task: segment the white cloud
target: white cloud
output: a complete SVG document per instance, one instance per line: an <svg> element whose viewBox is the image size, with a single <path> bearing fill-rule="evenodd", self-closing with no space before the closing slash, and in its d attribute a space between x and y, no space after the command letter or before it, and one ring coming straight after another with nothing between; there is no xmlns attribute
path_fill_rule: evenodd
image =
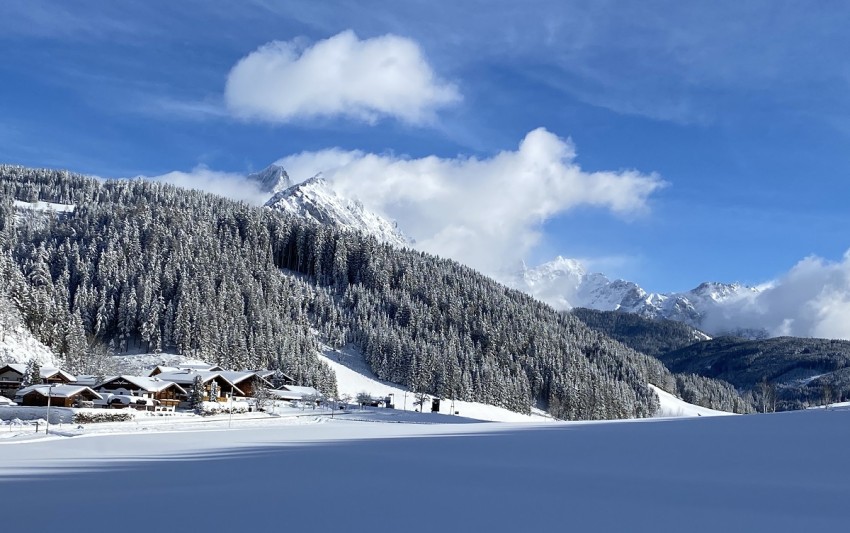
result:
<svg viewBox="0 0 850 533"><path fill-rule="evenodd" d="M238 62L229 73L225 91L225 100L230 111L241 118L283 123L305 118L343 116L371 122L385 116L397 118L410 123L422 123L431 120L435 109L460 100L460 94L455 86L439 79L425 59L417 43L409 39L393 35L361 40L350 29L305 48L299 40L283 42L275 41L262 46Z"/></svg>
<svg viewBox="0 0 850 533"><path fill-rule="evenodd" d="M166 182L183 188L200 190L257 205L261 204L268 199L268 194L261 191L256 183L246 180L243 174L216 171L212 170L203 165L198 165L189 172L173 171L162 175L144 178L149 180Z"/></svg>
<svg viewBox="0 0 850 533"><path fill-rule="evenodd" d="M418 248L457 260L491 274L524 258L540 242L542 222L579 205L593 206L626 216L645 212L649 195L665 185L659 176L630 171L585 173L575 162L575 150L571 142L541 128L528 133L515 151L505 151L487 159L429 157L414 159L335 149L297 154L278 160L296 182L321 172L343 196L359 198L366 206L398 221L401 229L416 240Z"/></svg>
<svg viewBox="0 0 850 533"><path fill-rule="evenodd" d="M764 329L773 336L782 335L850 339L850 251L839 261L829 261L816 257L805 258L779 279L767 285L762 291L723 305L706 317L707 328L713 330L728 330L742 327Z"/></svg>

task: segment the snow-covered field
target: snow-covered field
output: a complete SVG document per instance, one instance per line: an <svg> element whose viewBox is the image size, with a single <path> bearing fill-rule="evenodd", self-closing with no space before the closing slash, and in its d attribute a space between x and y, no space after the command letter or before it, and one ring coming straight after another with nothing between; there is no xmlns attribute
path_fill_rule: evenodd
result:
<svg viewBox="0 0 850 533"><path fill-rule="evenodd" d="M0 511L4 532L38 527L76 531L98 523L129 532L152 530L227 531L286 529L314 531L530 531L541 530L663 532L844 530L850 517L850 460L844 449L850 435L850 407L768 415L730 416L689 405L659 390L662 408L658 415L676 418L635 421L566 423L518 415L489 406L456 402L457 415L414 411L412 394L404 411L402 388L375 380L356 351L327 352L322 356L336 370L341 393L366 392L382 397L392 392L398 409L371 408L337 411L278 403L271 414L255 413L201 417L186 413L155 415L139 413L133 421L80 425L65 423L51 425L50 435L20 422L0 424ZM17 412L22 408L0 407L0 419ZM473 420L487 418L514 422L491 423Z"/></svg>
<svg viewBox="0 0 850 533"><path fill-rule="evenodd" d="M77 531L99 524L126 532L160 529L196 531L293 530L316 531L519 531L552 530L589 531L843 531L850 517L850 459L845 449L850 433L850 410L836 409L779 414L599 423L493 424L391 424L309 416L277 419L276 423L261 425L242 418L229 431L221 417L191 431L161 432L152 431L0 444L0 498L4 532L37 528Z"/></svg>

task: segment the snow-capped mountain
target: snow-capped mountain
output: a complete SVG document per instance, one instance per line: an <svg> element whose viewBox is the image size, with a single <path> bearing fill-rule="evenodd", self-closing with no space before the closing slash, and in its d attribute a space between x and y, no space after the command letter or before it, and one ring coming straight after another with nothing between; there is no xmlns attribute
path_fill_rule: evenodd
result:
<svg viewBox="0 0 850 533"><path fill-rule="evenodd" d="M560 257L534 268L522 267L519 272L506 276L504 280L508 285L525 292L559 309L582 307L606 311L618 310L635 313L648 318L661 318L679 321L697 328L704 327L704 317L724 304L757 293L758 289L735 283L729 284L710 282L704 283L689 291L678 293L649 293L633 282L622 280L609 280L605 275L598 273L588 273L578 261Z"/></svg>
<svg viewBox="0 0 850 533"><path fill-rule="evenodd" d="M273 164L260 171L248 175L247 179L257 185L261 192L266 192L270 194L274 194L289 188L293 185L292 181L284 168L278 165Z"/></svg>
<svg viewBox="0 0 850 533"><path fill-rule="evenodd" d="M353 230L372 235L380 241L398 247L410 246L412 241L405 236L394 224L376 213L368 210L358 201L345 198L336 193L320 174L303 182L279 191L265 204L267 207L296 215L320 223ZM289 179L284 170L282 175ZM280 179L277 184L284 183Z"/></svg>

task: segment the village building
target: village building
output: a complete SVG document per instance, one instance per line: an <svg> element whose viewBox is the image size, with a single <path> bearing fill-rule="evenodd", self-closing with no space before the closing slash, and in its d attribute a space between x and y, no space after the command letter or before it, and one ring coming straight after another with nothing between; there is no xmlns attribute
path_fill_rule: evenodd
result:
<svg viewBox="0 0 850 533"><path fill-rule="evenodd" d="M172 373L186 370L203 371L216 372L225 370L222 367L206 363L190 363L186 364L182 364L175 366L168 366L158 365L150 371L147 377L153 377L163 373Z"/></svg>
<svg viewBox="0 0 850 533"><path fill-rule="evenodd" d="M73 407L82 401L93 401L103 399L100 395L89 387L71 384L39 384L20 389L15 396L15 401L18 405L27 406L47 406L48 404L55 407Z"/></svg>
<svg viewBox="0 0 850 533"><path fill-rule="evenodd" d="M243 396L250 397L254 396L256 390L260 387L272 388L272 383L263 377L260 372L254 371L223 371L218 373L227 379L241 390Z"/></svg>
<svg viewBox="0 0 850 533"><path fill-rule="evenodd" d="M10 363L0 368L0 395L10 398L14 398L24 379L27 369L27 364ZM45 367L40 369L41 384L48 384L53 383L62 384L75 383L76 379L74 375L57 368Z"/></svg>
<svg viewBox="0 0 850 533"><path fill-rule="evenodd" d="M203 397L204 401L223 401L227 399L228 395L233 394L239 396L245 396L243 391L219 372L186 370L180 370L171 372L163 372L156 375L157 378L163 381L173 382L179 385L186 391L187 395L191 395L193 390L196 377L200 377L204 389L204 393ZM212 395L213 390L215 390L215 395Z"/></svg>
<svg viewBox="0 0 850 533"><path fill-rule="evenodd" d="M174 410L180 402L185 400L188 395L187 391L177 383L172 381L166 381L156 377L152 378L140 376L123 375L108 377L93 387L99 394L108 394L143 398L153 400L152 404L156 407L165 408L157 410Z"/></svg>
<svg viewBox="0 0 850 533"><path fill-rule="evenodd" d="M286 385L269 391L273 399L277 400L294 401L319 401L323 396L318 390L312 387L304 386Z"/></svg>

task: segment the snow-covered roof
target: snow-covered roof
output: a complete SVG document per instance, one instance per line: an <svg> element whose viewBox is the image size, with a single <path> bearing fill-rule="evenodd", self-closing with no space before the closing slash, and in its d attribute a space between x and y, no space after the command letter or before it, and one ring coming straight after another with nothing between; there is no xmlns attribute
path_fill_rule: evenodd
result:
<svg viewBox="0 0 850 533"><path fill-rule="evenodd" d="M231 382L235 384L238 384L247 380L256 378L265 379L258 372L252 371L220 371L219 374L223 376Z"/></svg>
<svg viewBox="0 0 850 533"><path fill-rule="evenodd" d="M219 371L223 370L220 366L207 363L185 363L178 365L177 369L189 369L209 371Z"/></svg>
<svg viewBox="0 0 850 533"><path fill-rule="evenodd" d="M211 371L222 371L223 369L217 365L213 365L205 362L199 362L195 363L186 363L175 366L169 366L159 365L153 368L147 376L152 376L159 373L172 373L184 370Z"/></svg>
<svg viewBox="0 0 850 533"><path fill-rule="evenodd" d="M15 405L15 403L10 399L3 396L0 396L0 406L8 406Z"/></svg>
<svg viewBox="0 0 850 533"><path fill-rule="evenodd" d="M87 386L92 387L97 384L99 380L99 376L93 375L77 375L75 384L79 385L83 385Z"/></svg>
<svg viewBox="0 0 850 533"><path fill-rule="evenodd" d="M227 385L233 387L239 395L244 393L238 387L220 372L187 370L180 370L173 372L164 372L157 375L156 377L164 381L169 381L177 383L181 385L187 385L191 386L194 382L196 376L200 376L203 384L219 378L225 381Z"/></svg>
<svg viewBox="0 0 850 533"><path fill-rule="evenodd" d="M100 395L89 387L69 384L59 384L55 385L39 384L20 389L16 392L16 397L23 397L33 392L37 393L45 397L66 398L72 397L87 391L91 393L95 398L100 399Z"/></svg>
<svg viewBox="0 0 850 533"><path fill-rule="evenodd" d="M42 367L40 370L40 375L42 379L47 379L55 377L57 375L61 375L71 382L76 382L76 377L69 373L58 368L46 367ZM22 375L22 376L26 374L27 366L26 364L15 363L11 363L3 367L4 368L8 367Z"/></svg>
<svg viewBox="0 0 850 533"><path fill-rule="evenodd" d="M275 389L269 391L276 398L287 400L299 400L309 396L322 397L321 393L316 389L312 387L288 385Z"/></svg>
<svg viewBox="0 0 850 533"><path fill-rule="evenodd" d="M155 375L155 374L175 372L181 370L177 367L169 366L158 365L152 369L148 375L149 378Z"/></svg>
<svg viewBox="0 0 850 533"><path fill-rule="evenodd" d="M154 377L150 377L125 375L106 377L104 380L97 384L95 388L100 388L105 386L118 380L123 380L134 385L140 389L149 392L159 392L170 387L175 387L185 394L186 392L177 382L163 379L158 376Z"/></svg>

